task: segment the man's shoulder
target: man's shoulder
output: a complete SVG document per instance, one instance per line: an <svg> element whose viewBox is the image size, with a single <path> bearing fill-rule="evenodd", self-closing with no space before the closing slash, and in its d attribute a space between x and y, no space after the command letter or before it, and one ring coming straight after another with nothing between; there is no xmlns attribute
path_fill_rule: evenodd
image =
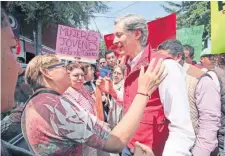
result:
<svg viewBox="0 0 225 156"><path fill-rule="evenodd" d="M162 64L164 64L166 68L173 69L175 68L182 69L182 66L176 61L172 59L166 59L164 60L163 60Z"/></svg>
<svg viewBox="0 0 225 156"><path fill-rule="evenodd" d="M189 64L188 63L188 67L186 73L186 74L196 78L199 79L204 75L207 74L205 72L193 65Z"/></svg>
<svg viewBox="0 0 225 156"><path fill-rule="evenodd" d="M43 93L36 95L36 96L29 100L30 101L26 104L30 106L35 106L36 108L39 107L40 109L44 107L43 106L47 105L54 106L59 105L60 103L61 96L49 93Z"/></svg>

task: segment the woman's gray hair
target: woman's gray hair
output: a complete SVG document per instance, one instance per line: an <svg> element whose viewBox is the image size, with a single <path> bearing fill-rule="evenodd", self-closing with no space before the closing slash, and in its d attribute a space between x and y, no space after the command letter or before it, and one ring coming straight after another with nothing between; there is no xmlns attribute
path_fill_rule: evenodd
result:
<svg viewBox="0 0 225 156"><path fill-rule="evenodd" d="M142 46L146 46L147 39L148 35L148 29L146 21L143 17L135 14L127 14L129 15L122 16L116 19L114 23L115 25L120 22L123 22L124 26L124 29L128 31L133 31L138 29L141 30L142 34L140 40Z"/></svg>

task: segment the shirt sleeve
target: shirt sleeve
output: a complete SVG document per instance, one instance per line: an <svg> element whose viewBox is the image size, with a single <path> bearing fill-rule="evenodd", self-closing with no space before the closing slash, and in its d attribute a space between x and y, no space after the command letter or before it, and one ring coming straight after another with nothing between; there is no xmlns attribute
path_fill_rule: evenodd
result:
<svg viewBox="0 0 225 156"><path fill-rule="evenodd" d="M159 89L160 99L164 107L164 111L166 118L170 121L169 126L169 136L164 147L163 156L191 156L190 150L194 143L195 136L190 116L190 108L187 95L187 91L185 83L185 75L181 65L176 62L177 61L171 60L165 60L164 62L166 69L165 73L167 72L168 74L161 84L159 85Z"/></svg>
<svg viewBox="0 0 225 156"><path fill-rule="evenodd" d="M61 104L56 106L55 108L51 108L48 104L47 108L52 112L50 119L51 126L53 127L54 132L64 139L68 139L68 141L71 141L75 143L85 144L92 147L102 150L109 137L109 132L111 131L108 124L101 121L95 116L87 112L80 106L74 101L69 100L65 98L61 98Z"/></svg>
<svg viewBox="0 0 225 156"><path fill-rule="evenodd" d="M219 130L221 113L220 112L221 106L220 95L213 81L209 77L205 76L199 82L196 88L196 93L195 95L197 108L199 112L198 128L196 136L196 141L193 150L192 149L193 156L200 156L198 155L210 156L211 152L216 148L218 142L217 137L217 131Z"/></svg>

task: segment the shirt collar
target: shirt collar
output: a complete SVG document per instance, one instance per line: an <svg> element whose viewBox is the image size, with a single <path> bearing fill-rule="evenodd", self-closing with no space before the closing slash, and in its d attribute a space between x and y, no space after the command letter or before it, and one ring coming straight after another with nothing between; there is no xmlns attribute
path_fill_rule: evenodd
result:
<svg viewBox="0 0 225 156"><path fill-rule="evenodd" d="M128 63L132 69L141 57L143 52L143 49L137 56L132 59L134 60L130 60L129 58Z"/></svg>

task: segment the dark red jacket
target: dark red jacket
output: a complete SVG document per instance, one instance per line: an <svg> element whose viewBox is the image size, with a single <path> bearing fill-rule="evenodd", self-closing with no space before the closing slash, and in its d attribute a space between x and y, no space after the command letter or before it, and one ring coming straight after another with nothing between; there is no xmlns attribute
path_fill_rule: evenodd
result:
<svg viewBox="0 0 225 156"><path fill-rule="evenodd" d="M139 142L149 146L153 151L155 155L156 156L161 156L164 148L165 143L168 137L168 121L165 117L164 113L163 106L160 101L158 88L151 96L151 98L148 102L142 118L140 123L137 129L135 134L128 144L128 148L133 148L136 141L140 141ZM137 91L138 85L138 78L140 70L141 65L145 66L147 68L148 65L152 58L156 58L157 61L160 58L166 59L169 58L167 55L156 53L153 54L150 45L148 45L144 50L141 57L138 61L134 68L130 72L130 68L128 64L127 63L127 68L125 72L124 95L124 112L125 114L128 110L133 101Z"/></svg>

